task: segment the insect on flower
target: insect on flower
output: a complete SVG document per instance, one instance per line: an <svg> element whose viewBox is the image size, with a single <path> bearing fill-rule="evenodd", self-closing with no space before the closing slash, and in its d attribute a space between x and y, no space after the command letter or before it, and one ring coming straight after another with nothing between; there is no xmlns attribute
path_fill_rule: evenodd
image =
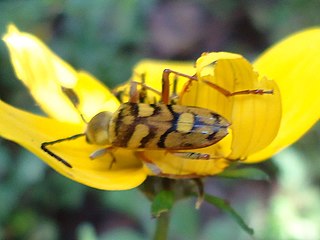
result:
<svg viewBox="0 0 320 240"><path fill-rule="evenodd" d="M110 154L113 159L110 166L115 163L115 159L113 155L113 151L118 148L124 148L138 151L151 150L165 150L169 153L188 159L200 159L205 160L210 159L210 155L196 152L185 152L182 150L198 149L212 145L224 138L228 133L228 128L230 124L224 117L210 110L203 108L191 106L185 106L177 104L176 83L177 79L174 80L173 93L170 95L170 80L169 75L174 74L188 79L183 89L182 93L187 91L192 81L198 81L196 76L191 76L168 69L164 69L162 77L162 91L160 92L148 86L142 82L131 81L130 85L129 102L122 103L116 112L113 113L104 111L97 114L88 122L85 132L57 140L45 142L41 144L41 149L68 167L72 168L71 164L57 155L48 148L48 146L85 136L87 143L102 146L104 147L94 152L90 155L91 160L97 158L105 154ZM249 94L272 94L273 90L265 90L259 89L231 92L211 82L205 80L201 80L227 97L236 95ZM152 104L144 103L145 97L148 90L155 92L161 96L161 100ZM77 109L79 102L77 95L72 89L62 87L63 91ZM136 90L139 84L141 87L140 91Z"/></svg>

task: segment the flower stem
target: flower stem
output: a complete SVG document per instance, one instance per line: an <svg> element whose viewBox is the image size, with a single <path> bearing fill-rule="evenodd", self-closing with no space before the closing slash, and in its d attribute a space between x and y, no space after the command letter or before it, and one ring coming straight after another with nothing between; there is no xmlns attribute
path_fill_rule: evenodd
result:
<svg viewBox="0 0 320 240"><path fill-rule="evenodd" d="M167 238L169 226L170 214L169 212L165 212L161 214L160 215L157 219L156 228L154 238L154 240L166 240Z"/></svg>

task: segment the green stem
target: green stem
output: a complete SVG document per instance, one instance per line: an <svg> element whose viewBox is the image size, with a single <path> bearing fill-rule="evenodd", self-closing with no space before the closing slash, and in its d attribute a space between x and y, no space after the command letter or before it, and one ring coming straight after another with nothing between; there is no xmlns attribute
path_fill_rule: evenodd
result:
<svg viewBox="0 0 320 240"><path fill-rule="evenodd" d="M156 228L154 238L154 240L166 240L167 238L169 226L170 218L170 214L169 212L165 212L161 214L160 215L157 219Z"/></svg>

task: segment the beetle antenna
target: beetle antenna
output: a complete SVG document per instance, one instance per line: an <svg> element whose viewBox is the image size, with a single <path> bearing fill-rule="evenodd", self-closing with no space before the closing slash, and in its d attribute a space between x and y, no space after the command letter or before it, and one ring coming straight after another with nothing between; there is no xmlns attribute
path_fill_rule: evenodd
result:
<svg viewBox="0 0 320 240"><path fill-rule="evenodd" d="M41 149L48 154L57 160L61 162L65 165L70 168L72 168L72 165L62 158L54 153L46 147L52 145L66 141L74 140L80 137L85 136L85 133L79 133L81 134L77 134L64 138L63 138L56 140L48 142L43 142L41 145Z"/></svg>
<svg viewBox="0 0 320 240"><path fill-rule="evenodd" d="M74 90L70 88L68 88L61 86L61 89L62 91L67 97L71 102L73 106L74 106L81 118L83 122L87 124L88 122L84 117L80 110L79 109L80 100L78 96Z"/></svg>

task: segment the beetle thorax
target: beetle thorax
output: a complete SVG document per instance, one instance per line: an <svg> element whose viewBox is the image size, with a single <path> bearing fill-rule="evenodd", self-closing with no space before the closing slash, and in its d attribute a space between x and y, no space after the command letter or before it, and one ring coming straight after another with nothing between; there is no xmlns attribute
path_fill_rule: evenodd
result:
<svg viewBox="0 0 320 240"><path fill-rule="evenodd" d="M86 139L88 143L99 145L105 145L110 144L109 137L109 127L110 121L112 117L112 113L110 112L105 111L99 113L93 117L87 125L86 132Z"/></svg>

